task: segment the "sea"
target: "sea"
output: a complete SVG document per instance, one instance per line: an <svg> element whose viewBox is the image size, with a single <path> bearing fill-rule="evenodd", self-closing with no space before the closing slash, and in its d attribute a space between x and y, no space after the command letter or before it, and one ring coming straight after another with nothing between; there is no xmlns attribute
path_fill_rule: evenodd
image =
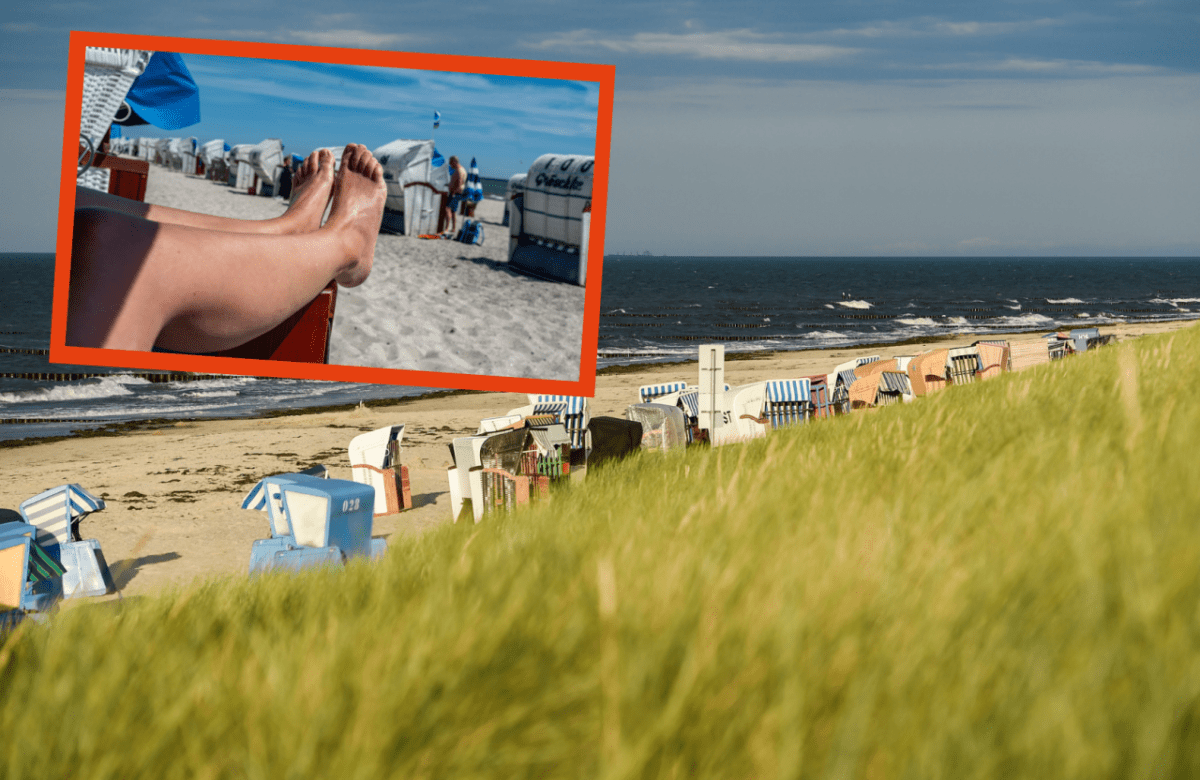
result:
<svg viewBox="0 0 1200 780"><path fill-rule="evenodd" d="M1159 322L1200 318L1200 258L889 258L663 257L618 255L605 257L597 366L693 360L699 343L724 343L728 352L799 350L895 343L953 334L984 336L1000 332L1042 333L1116 323ZM233 376L189 381L155 382L144 371L52 364L47 357L55 257L51 254L0 254L0 400L0 441L67 435L108 425L156 419L179 420L256 416L278 409L290 410L412 397L433 391L429 388ZM68 381L35 378L43 374L102 373L99 377Z"/></svg>

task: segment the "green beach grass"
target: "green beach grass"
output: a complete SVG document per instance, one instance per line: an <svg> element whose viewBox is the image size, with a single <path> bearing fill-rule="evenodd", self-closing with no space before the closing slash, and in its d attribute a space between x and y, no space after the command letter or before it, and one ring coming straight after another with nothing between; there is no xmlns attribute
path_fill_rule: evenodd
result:
<svg viewBox="0 0 1200 780"><path fill-rule="evenodd" d="M647 453L593 473L546 504L476 526L462 523L393 542L383 562L331 571L218 580L154 598L66 609L45 626L24 624L0 650L4 777L677 778L1061 778L1200 777L1200 329L1193 326L892 407L780 431L748 444L660 456Z"/></svg>

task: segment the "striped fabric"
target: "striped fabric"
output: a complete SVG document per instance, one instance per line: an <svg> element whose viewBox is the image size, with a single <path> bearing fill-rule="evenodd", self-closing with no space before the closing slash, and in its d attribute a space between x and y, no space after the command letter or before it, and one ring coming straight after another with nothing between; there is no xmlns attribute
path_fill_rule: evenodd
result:
<svg viewBox="0 0 1200 780"><path fill-rule="evenodd" d="M483 194L480 176L477 165L476 158L472 157L471 163L467 178L466 187L466 198L471 202L480 202L483 198Z"/></svg>
<svg viewBox="0 0 1200 780"><path fill-rule="evenodd" d="M529 399L534 407L532 414L554 413L566 428L570 436L573 449L584 449L586 445L587 421L587 399L583 397L560 395L543 395L529 394Z"/></svg>
<svg viewBox="0 0 1200 780"><path fill-rule="evenodd" d="M38 582L64 576L65 568L58 563L53 558L36 540L32 540L30 547L30 553L27 578L29 582Z"/></svg>
<svg viewBox="0 0 1200 780"><path fill-rule="evenodd" d="M855 370L847 369L838 373L838 380L841 385L848 389L856 381L857 377Z"/></svg>
<svg viewBox="0 0 1200 780"><path fill-rule="evenodd" d="M698 388L681 393L679 397L679 404L687 416L693 420L698 420L699 416L699 393Z"/></svg>
<svg viewBox="0 0 1200 780"><path fill-rule="evenodd" d="M656 398L678 392L683 392L686 388L686 382L680 381L660 384L643 386L639 388L639 396L642 403L650 403Z"/></svg>
<svg viewBox="0 0 1200 780"><path fill-rule="evenodd" d="M809 379L794 379L792 380L770 380L765 383L766 401L763 412L770 421L773 429L806 421L811 396Z"/></svg>
<svg viewBox="0 0 1200 780"><path fill-rule="evenodd" d="M912 395L912 390L911 385L907 374L899 372L887 371L879 372L880 379L879 388L880 392L896 393L907 395Z"/></svg>
<svg viewBox="0 0 1200 780"><path fill-rule="evenodd" d="M38 528L40 541L45 544L63 544L72 541L72 525L77 524L88 514L105 508L105 502L77 484L72 483L53 488L26 500L20 504L19 511L25 522Z"/></svg>
<svg viewBox="0 0 1200 780"><path fill-rule="evenodd" d="M859 358L856 359L856 368L876 361L880 360L880 356L876 355L875 356L871 356Z"/></svg>
<svg viewBox="0 0 1200 780"><path fill-rule="evenodd" d="M290 482L293 475L276 475L261 479L251 490L244 499L241 505L243 509L266 512L270 523L273 537L287 536L292 533L289 520L284 509L281 487L283 483Z"/></svg>

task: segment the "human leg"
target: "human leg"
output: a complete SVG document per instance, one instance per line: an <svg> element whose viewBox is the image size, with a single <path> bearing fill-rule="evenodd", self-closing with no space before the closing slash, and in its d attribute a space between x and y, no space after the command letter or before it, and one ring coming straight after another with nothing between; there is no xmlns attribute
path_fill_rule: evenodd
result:
<svg viewBox="0 0 1200 780"><path fill-rule="evenodd" d="M319 228L330 196L334 175L332 153L327 149L319 149L311 154L303 163L293 182L296 195L286 213L276 218L261 220L243 220L203 214L152 204L147 204L82 187L76 187L76 209L105 209L161 223L187 226L225 232L273 234L308 232Z"/></svg>
<svg viewBox="0 0 1200 780"><path fill-rule="evenodd" d="M347 287L363 283L369 273L386 195L381 167L365 147L348 145L335 185L330 218L320 230L299 234L269 235L215 231L184 225L158 223L134 215L100 209L81 209L76 212L66 339L69 345L146 351L155 346L186 352L211 352L236 347L272 329L308 303L332 278Z"/></svg>

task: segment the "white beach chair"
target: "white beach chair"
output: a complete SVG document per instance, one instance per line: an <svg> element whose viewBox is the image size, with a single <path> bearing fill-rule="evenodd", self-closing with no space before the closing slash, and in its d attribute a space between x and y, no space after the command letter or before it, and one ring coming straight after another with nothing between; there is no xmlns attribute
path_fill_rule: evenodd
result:
<svg viewBox="0 0 1200 780"><path fill-rule="evenodd" d="M352 474L354 481L372 486L375 491L376 514L391 514L411 507L411 495L409 487L407 469L401 465L400 448L404 430L404 425L393 425L356 436L351 441L348 448Z"/></svg>
<svg viewBox="0 0 1200 780"><path fill-rule="evenodd" d="M589 241L594 157L579 155L546 154L535 160L526 177L523 190L509 201L510 229L508 263L511 268L539 278L585 286L587 271L587 250Z"/></svg>
<svg viewBox="0 0 1200 780"><path fill-rule="evenodd" d="M683 410L677 406L651 402L632 405L626 408L625 415L626 419L640 423L642 427L641 449L664 452L672 449L686 446L690 440L686 418Z"/></svg>

